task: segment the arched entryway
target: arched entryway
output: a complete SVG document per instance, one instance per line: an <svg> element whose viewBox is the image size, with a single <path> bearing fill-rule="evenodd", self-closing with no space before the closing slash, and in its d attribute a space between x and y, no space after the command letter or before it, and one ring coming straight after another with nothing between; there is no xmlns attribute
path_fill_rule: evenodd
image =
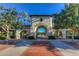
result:
<svg viewBox="0 0 79 59"><path fill-rule="evenodd" d="M37 30L36 31L36 37L39 38L46 38L47 36L47 28L44 26L38 26Z"/></svg>

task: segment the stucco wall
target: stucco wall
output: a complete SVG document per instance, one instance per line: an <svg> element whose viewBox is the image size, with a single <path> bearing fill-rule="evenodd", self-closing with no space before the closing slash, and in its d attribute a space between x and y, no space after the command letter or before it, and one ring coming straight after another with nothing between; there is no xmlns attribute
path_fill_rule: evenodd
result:
<svg viewBox="0 0 79 59"><path fill-rule="evenodd" d="M46 27L49 33L49 30L51 30L53 24L52 21L53 19L52 18L54 17L50 16L33 16L31 17L32 23L32 27L31 32L35 35L36 35L36 31L39 26L41 26L41 25ZM41 17L43 21L42 22L40 21Z"/></svg>

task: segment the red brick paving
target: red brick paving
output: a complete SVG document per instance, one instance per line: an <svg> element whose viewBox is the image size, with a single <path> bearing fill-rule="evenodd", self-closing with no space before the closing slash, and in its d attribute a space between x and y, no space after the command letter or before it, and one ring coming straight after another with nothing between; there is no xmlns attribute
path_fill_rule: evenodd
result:
<svg viewBox="0 0 79 59"><path fill-rule="evenodd" d="M61 52L56 49L55 48L55 47L50 44L51 43L44 41L46 42L39 41L41 42L35 42L32 44L33 45L29 47L27 51L27 48L25 52L24 50L24 54L23 52L22 56L61 56L63 54L59 53Z"/></svg>
<svg viewBox="0 0 79 59"><path fill-rule="evenodd" d="M10 47L10 45L4 45L0 44L0 51L4 50L5 49Z"/></svg>

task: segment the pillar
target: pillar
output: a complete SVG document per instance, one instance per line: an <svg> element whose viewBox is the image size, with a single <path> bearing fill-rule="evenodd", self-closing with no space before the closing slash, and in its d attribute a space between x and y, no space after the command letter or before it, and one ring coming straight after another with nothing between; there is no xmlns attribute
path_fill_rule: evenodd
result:
<svg viewBox="0 0 79 59"><path fill-rule="evenodd" d="M21 30L16 30L16 39L20 39L20 36Z"/></svg>
<svg viewBox="0 0 79 59"><path fill-rule="evenodd" d="M62 29L62 35L65 40L66 38L66 29Z"/></svg>

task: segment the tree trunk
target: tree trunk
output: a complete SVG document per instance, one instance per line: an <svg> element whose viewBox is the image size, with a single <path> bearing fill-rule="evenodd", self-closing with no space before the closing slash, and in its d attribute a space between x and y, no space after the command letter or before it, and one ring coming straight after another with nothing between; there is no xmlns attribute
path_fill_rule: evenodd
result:
<svg viewBox="0 0 79 59"><path fill-rule="evenodd" d="M7 31L7 39L10 39L9 31Z"/></svg>
<svg viewBox="0 0 79 59"><path fill-rule="evenodd" d="M59 35L59 30L57 28L56 30L55 34L56 33L55 35L58 39Z"/></svg>
<svg viewBox="0 0 79 59"><path fill-rule="evenodd" d="M72 32L72 42L74 39L74 29Z"/></svg>
<svg viewBox="0 0 79 59"><path fill-rule="evenodd" d="M9 27L10 26L6 25L7 31L7 39L10 39L9 31Z"/></svg>

